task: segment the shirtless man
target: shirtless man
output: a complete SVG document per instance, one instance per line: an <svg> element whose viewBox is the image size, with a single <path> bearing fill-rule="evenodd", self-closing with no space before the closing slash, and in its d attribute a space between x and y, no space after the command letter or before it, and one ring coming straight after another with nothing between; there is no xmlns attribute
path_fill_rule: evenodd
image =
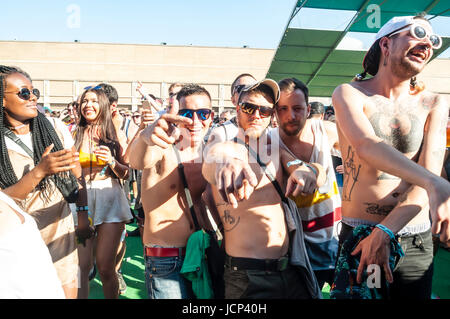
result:
<svg viewBox="0 0 450 319"><path fill-rule="evenodd" d="M192 292L187 282L180 274L185 252L185 248L189 237L195 230L180 173L177 168L178 164L175 147L179 153L195 210L201 216L203 208L201 201L201 195L205 188L206 182L201 173L202 142L214 116L211 106L211 97L207 90L197 85L186 85L177 94L178 103L174 103L172 108L157 121L143 130L130 146L131 152L130 165L136 169L143 170L141 195L145 216L143 242L145 246L146 276L149 297L153 299L166 299L193 298ZM179 127L180 139L173 130L175 123Z"/></svg>
<svg viewBox="0 0 450 319"><path fill-rule="evenodd" d="M285 164L295 159L284 151L276 159L272 151L270 142L264 136L279 97L279 88L274 80L265 80L243 88L239 98L237 110L237 121L239 128L237 139L215 144L208 149L203 168L203 173L206 179L212 186L212 195L224 228L226 258L225 279L225 298L312 298L318 296L318 287L305 251L303 253L306 261L303 269L305 277L300 276L299 272L288 263L289 238L285 220L285 214L279 193L255 159L255 154L247 152L247 147L252 148L266 165L267 169L280 185L284 185L283 180L283 170L279 164L280 160L290 174L284 195L304 193L311 194L316 187L316 172L319 171L319 179L323 180L323 170L317 166L310 167ZM308 275L313 278L315 289L311 289L307 279ZM268 152L272 152L271 156L265 157Z"/></svg>
<svg viewBox="0 0 450 319"><path fill-rule="evenodd" d="M369 236L362 240L353 252L353 257L361 253L357 279L360 284L366 265L378 264L390 283L390 297L430 298L432 273L432 244L431 233L440 234L441 240L447 242L450 238L450 184L438 176L441 171L445 149L445 132L449 107L441 97L425 90L416 83L415 76L421 72L433 54L433 48L439 47L440 38L434 35L430 23L422 17L395 17L386 23L377 34L375 42L369 50L363 62L364 70L358 81L338 86L332 96L337 118L339 138L344 165L344 184L342 198L343 227L340 236L343 241L353 227L363 224L373 225L380 224L382 229L375 227ZM396 233L406 255L391 273L388 260L390 253L389 240ZM373 75L371 79L362 81L366 73ZM430 212L432 223L430 232Z"/></svg>

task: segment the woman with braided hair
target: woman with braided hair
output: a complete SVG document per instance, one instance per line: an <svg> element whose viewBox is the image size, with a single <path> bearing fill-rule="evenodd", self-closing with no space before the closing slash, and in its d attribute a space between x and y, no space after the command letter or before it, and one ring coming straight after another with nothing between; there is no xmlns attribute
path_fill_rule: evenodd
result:
<svg viewBox="0 0 450 319"><path fill-rule="evenodd" d="M96 86L83 92L80 98L79 115L79 121L75 133L75 147L79 151L80 161L86 181L88 196L88 203L96 233L95 242L95 261L100 277L105 298L118 298L119 290L119 284L117 274L115 269L117 253L125 224L132 219L127 199L119 180L128 178L129 170L127 162L124 158L125 151L119 142L113 123L109 100L101 86ZM89 283L88 276L92 265L94 241L88 239L86 247L78 246L81 274L81 286L79 292L79 298L88 298L89 292Z"/></svg>
<svg viewBox="0 0 450 319"><path fill-rule="evenodd" d="M64 126L60 127L56 124L52 124L43 114L39 113L36 105L39 97L39 91L33 87L30 76L19 68L0 65L0 186L3 192L15 199L19 206L35 218L42 237L48 248L58 275L67 298L76 298L78 285L78 262L73 219L67 201L75 201L78 206L86 206L87 200L81 168L77 160L77 155L70 134ZM84 241L90 234L87 214L80 211L80 219L79 240Z"/></svg>

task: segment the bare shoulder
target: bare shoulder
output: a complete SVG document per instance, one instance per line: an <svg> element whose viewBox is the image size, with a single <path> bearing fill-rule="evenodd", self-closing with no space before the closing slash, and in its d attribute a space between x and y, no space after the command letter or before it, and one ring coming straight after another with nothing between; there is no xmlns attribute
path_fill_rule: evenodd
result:
<svg viewBox="0 0 450 319"><path fill-rule="evenodd" d="M369 97L366 81L355 82L345 83L338 86L334 91L332 95L332 102L334 107L338 109L347 105L354 104L361 105L361 102L365 101Z"/></svg>
<svg viewBox="0 0 450 319"><path fill-rule="evenodd" d="M357 81L346 83L344 83L336 87L333 93L333 95L346 94L350 93L351 94L356 94L356 96L363 97L367 97L368 95L368 83L367 79L366 81Z"/></svg>
<svg viewBox="0 0 450 319"><path fill-rule="evenodd" d="M425 110L430 111L436 109L437 109L448 112L449 106L449 101L443 96L434 92L429 91L425 90L421 94L419 98L420 104Z"/></svg>

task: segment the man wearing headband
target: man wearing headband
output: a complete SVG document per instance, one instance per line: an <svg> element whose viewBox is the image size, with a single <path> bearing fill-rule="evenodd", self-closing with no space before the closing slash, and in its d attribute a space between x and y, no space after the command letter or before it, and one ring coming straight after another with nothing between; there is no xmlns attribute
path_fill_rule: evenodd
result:
<svg viewBox="0 0 450 319"><path fill-rule="evenodd" d="M424 89L423 85L417 82L416 77L430 60L434 50L441 46L441 38L433 33L430 23L422 16L393 17L377 33L375 41L363 60L364 72L357 76L357 81L339 86L334 92L332 98L335 109L344 168L344 182L342 196L342 230L340 236L341 244L354 228L360 225L371 225L375 226L370 234L357 245L351 255L361 259L357 274L357 282L361 283L367 266L377 264L389 283L389 295L393 298L431 298L433 248L432 250L432 233L440 235L441 241L447 242L450 238L450 183L440 177L445 149L445 133L449 109L443 98ZM399 241L405 254L392 272L389 265L390 242ZM371 79L363 80L367 74L373 75Z"/></svg>

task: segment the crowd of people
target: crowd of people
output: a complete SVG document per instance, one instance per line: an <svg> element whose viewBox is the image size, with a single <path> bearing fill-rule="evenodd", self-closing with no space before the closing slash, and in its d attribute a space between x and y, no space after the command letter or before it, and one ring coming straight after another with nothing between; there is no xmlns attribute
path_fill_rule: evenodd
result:
<svg viewBox="0 0 450 319"><path fill-rule="evenodd" d="M239 74L231 84L231 101L235 108L215 117L210 92L196 83L174 83L169 88L167 105L146 91L141 82L136 90L142 95L142 105L133 112L118 107L118 91L107 82L85 87L80 96L59 113L38 106L39 92L33 85L30 75L17 67L0 65L0 298L89 298L89 279L98 272L105 298L118 298L126 286L121 273L121 265L126 249L126 224L136 220L138 227L134 234L141 237L145 267L146 290L150 299L236 298L264 298L319 299L325 283L331 285L331 298L391 298L430 299L433 271L434 243L447 248L450 242L450 190L446 136L449 108L446 100L428 90L416 79L442 40L433 34L431 24L421 16L393 18L381 28L363 62L364 71L350 83L342 84L335 89L330 107L310 99L308 87L297 78L259 79L248 73ZM380 267L381 285L373 288L367 281L372 264Z"/></svg>

